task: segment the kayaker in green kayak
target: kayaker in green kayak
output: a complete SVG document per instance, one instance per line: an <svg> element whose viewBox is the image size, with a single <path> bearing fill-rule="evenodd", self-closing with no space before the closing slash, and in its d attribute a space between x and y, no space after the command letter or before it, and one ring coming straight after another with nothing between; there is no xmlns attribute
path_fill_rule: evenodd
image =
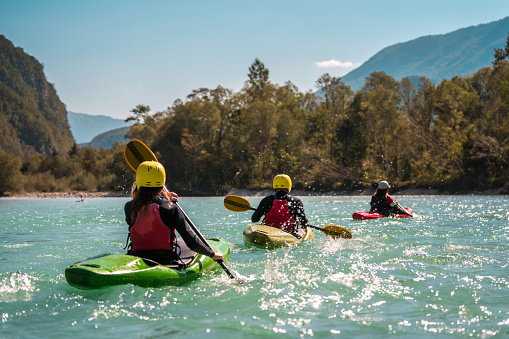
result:
<svg viewBox="0 0 509 339"><path fill-rule="evenodd" d="M168 193L164 188L166 177L164 166L155 161L145 161L140 164L136 173L136 188L132 193L134 199L126 203L124 208L126 217L126 221L129 226L129 236L131 240L127 254L149 259L163 265L179 262L179 250L176 239L175 230L179 233L187 246L193 251L210 257L217 262L223 261L223 253L215 252L204 245L188 226L183 215L175 203L178 199L178 195L172 192Z"/></svg>
<svg viewBox="0 0 509 339"><path fill-rule="evenodd" d="M262 199L252 216L252 222L258 222L264 216L263 224L270 226L275 227L292 234L299 239L300 237L297 233L299 227L306 228L308 224L308 220L305 214L302 201L297 197L289 195L292 187L292 182L290 177L285 174L279 174L274 177L273 182L273 187L275 194L266 197Z"/></svg>

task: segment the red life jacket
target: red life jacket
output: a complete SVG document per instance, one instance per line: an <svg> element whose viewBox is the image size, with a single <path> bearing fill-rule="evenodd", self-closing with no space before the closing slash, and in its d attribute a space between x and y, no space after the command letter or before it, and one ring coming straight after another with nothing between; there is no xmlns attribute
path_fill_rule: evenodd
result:
<svg viewBox="0 0 509 339"><path fill-rule="evenodd" d="M267 225L278 228L284 231L291 233L293 229L294 219L291 215L289 211L288 201L285 199L274 199L272 207L270 211L266 214L264 222Z"/></svg>
<svg viewBox="0 0 509 339"><path fill-rule="evenodd" d="M173 244L175 240L175 235L174 230L169 227L162 221L159 210L159 206L157 203L153 203L148 206L148 212L143 208L138 215L135 223L130 229L130 233L132 244L132 251L169 250L173 250Z"/></svg>

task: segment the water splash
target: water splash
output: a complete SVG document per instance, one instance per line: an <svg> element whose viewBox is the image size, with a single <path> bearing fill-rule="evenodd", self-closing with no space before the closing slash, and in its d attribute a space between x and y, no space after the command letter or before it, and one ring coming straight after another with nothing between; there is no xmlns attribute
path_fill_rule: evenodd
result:
<svg viewBox="0 0 509 339"><path fill-rule="evenodd" d="M39 279L24 273L16 272L14 273L4 273L1 275L0 290L0 302L6 302L22 300L29 300L32 295L32 293L36 291L36 285L33 283Z"/></svg>

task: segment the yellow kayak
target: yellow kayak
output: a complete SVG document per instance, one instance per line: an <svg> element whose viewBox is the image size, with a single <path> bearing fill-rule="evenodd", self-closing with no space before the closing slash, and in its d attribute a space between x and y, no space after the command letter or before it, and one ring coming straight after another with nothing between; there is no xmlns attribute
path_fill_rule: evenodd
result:
<svg viewBox="0 0 509 339"><path fill-rule="evenodd" d="M304 229L299 229L298 234L302 237L299 239L291 234L280 229L262 224L248 226L243 232L244 238L246 244L264 248L271 249L282 247L292 246L297 244L304 240L310 240L314 239L314 233L311 227Z"/></svg>

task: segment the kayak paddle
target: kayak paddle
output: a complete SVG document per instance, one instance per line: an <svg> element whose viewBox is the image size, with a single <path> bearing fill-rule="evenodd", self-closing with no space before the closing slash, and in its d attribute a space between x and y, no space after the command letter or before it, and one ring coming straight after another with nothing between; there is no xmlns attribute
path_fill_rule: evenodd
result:
<svg viewBox="0 0 509 339"><path fill-rule="evenodd" d="M402 213L399 214L404 214L409 216L412 217L413 217L413 214L410 214L405 207L401 206L398 201L397 206Z"/></svg>
<svg viewBox="0 0 509 339"><path fill-rule="evenodd" d="M231 211L236 212L242 212L250 210L257 210L251 206L248 200L239 196L233 195L227 195L224 199L224 204L225 208ZM331 237L334 239L340 238L344 238L348 239L352 238L352 234L346 229L340 226L332 225L328 225L322 228L311 225L307 226L321 231L326 235Z"/></svg>
<svg viewBox="0 0 509 339"><path fill-rule="evenodd" d="M132 140L125 145L124 154L126 160L128 164L135 172L140 164L145 161L157 161L156 157L150 149L142 142L138 140ZM175 203L189 225L197 235L202 242L210 249L213 250L209 243L206 240L186 214L177 202L173 202ZM230 278L233 279L235 278L233 274L228 269L224 262L218 262ZM164 186L165 191L169 193L168 189Z"/></svg>

